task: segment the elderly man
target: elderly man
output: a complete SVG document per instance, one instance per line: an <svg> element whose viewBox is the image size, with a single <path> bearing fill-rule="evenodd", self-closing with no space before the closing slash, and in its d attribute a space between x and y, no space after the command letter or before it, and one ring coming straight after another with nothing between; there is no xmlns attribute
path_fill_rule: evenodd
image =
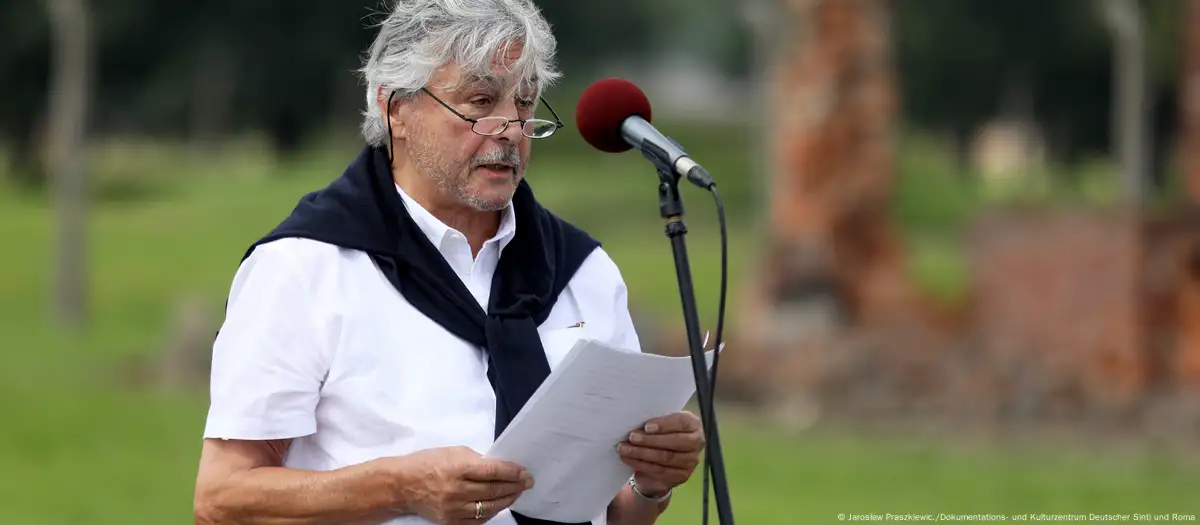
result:
<svg viewBox="0 0 1200 525"><path fill-rule="evenodd" d="M534 116L544 88L558 76L552 64L556 41L537 9L528 0L401 0L380 28L363 71L368 87L363 133L368 145L330 186L305 196L283 223L248 249L232 281L225 320L213 348L211 398L195 491L195 520L201 524L491 523L505 525L551 523L507 509L524 490L539 482L520 466L481 456L579 336L636 352L640 347L627 308L626 288L616 265L594 239L541 207L524 179L532 140L549 137L563 124L548 105L549 119ZM668 504L672 489L692 476L704 444L699 418L683 411L649 421L613 450L635 473L593 524L652 524Z"/></svg>

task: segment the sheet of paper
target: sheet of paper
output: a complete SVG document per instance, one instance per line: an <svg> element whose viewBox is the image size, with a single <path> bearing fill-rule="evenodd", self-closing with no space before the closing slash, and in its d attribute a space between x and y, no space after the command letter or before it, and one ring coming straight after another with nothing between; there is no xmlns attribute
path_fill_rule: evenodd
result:
<svg viewBox="0 0 1200 525"><path fill-rule="evenodd" d="M484 456L511 461L528 468L535 481L535 487L522 494L510 509L531 517L564 522L587 522L600 515L633 473L620 460L615 447L633 430L641 427L647 420L681 410L696 391L690 357L670 357L617 350L590 340L579 340L538 389ZM713 352L706 352L707 365L711 367Z"/></svg>

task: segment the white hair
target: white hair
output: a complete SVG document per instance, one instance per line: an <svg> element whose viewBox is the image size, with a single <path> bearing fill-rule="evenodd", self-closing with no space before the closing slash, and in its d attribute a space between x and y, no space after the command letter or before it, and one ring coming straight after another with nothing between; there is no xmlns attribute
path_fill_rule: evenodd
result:
<svg viewBox="0 0 1200 525"><path fill-rule="evenodd" d="M523 45L522 54L509 70L528 87L531 81L538 96L561 76L554 64L556 41L547 22L530 0L398 0L393 10L379 25L379 30L363 67L359 71L366 82L366 103L361 130L368 144L375 146L388 146L387 121L379 103L380 95L385 101L393 91L398 98L411 97L428 84L437 69L453 61L461 71L460 81L470 78L497 81L493 60L515 42Z"/></svg>

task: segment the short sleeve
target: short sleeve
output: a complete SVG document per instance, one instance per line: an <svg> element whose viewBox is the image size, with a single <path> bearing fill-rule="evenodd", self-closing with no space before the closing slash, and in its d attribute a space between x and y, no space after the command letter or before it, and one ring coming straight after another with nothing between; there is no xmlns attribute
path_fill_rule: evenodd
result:
<svg viewBox="0 0 1200 525"><path fill-rule="evenodd" d="M294 438L314 433L316 429L315 411L322 383L328 368L318 331L315 302L309 283L312 279L301 272L295 255L287 249L296 245L285 239L259 246L240 266L233 279L226 309L226 317L213 346L210 385L210 404L204 436L210 438L258 440Z"/></svg>

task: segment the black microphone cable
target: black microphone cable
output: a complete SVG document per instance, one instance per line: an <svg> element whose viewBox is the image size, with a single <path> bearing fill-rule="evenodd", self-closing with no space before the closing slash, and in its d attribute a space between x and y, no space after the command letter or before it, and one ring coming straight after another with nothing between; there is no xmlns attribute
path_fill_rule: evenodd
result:
<svg viewBox="0 0 1200 525"><path fill-rule="evenodd" d="M711 422L711 426L715 431L715 395L718 366L721 350L724 325L727 283L727 225L723 201L717 189L716 183L712 182L706 186L713 196L718 217L720 238L720 281L718 305L718 315L714 347L714 355L709 376L709 407L701 407L702 415L706 421ZM702 477L702 525L708 525L709 505L709 477L711 466L709 454L705 453Z"/></svg>

